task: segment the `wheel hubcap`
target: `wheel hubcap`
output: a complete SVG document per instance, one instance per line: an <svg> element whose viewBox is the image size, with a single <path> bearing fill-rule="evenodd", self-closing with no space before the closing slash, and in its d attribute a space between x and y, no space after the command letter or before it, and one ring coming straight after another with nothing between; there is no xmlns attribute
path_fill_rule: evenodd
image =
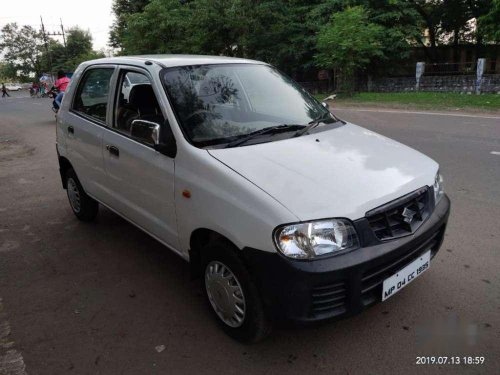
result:
<svg viewBox="0 0 500 375"><path fill-rule="evenodd" d="M79 213L81 208L80 195L78 188L75 181L71 178L69 178L67 182L67 192L70 204L75 213Z"/></svg>
<svg viewBox="0 0 500 375"><path fill-rule="evenodd" d="M242 325L244 321L246 308L244 295L239 281L229 268L219 261L212 261L207 266L205 272L205 283L208 296L210 303L221 320L230 327L236 328Z"/></svg>

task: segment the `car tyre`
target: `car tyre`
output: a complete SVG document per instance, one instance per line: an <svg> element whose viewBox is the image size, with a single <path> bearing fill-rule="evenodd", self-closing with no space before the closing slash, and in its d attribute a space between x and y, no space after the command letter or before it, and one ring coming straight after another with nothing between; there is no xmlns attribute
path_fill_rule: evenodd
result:
<svg viewBox="0 0 500 375"><path fill-rule="evenodd" d="M239 250L226 241L218 240L205 247L202 252L203 288L207 303L218 323L229 336L243 343L254 343L263 339L271 332L272 326L265 313L261 297L244 264L237 254ZM236 300L236 308L232 308L235 304L231 302Z"/></svg>
<svg viewBox="0 0 500 375"><path fill-rule="evenodd" d="M79 220L87 222L93 221L97 215L99 206L98 202L86 194L74 170L69 168L65 175L66 180L67 194L72 211Z"/></svg>

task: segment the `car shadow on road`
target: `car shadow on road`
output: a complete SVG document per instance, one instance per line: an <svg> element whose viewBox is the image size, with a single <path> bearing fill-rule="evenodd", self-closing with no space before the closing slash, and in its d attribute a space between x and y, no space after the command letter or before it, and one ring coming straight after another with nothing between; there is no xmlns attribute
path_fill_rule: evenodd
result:
<svg viewBox="0 0 500 375"><path fill-rule="evenodd" d="M362 334L363 327L372 325L373 314L379 315L380 311L373 310L367 314L338 322L331 322L313 326L296 326L279 322L270 338L260 344L248 347L240 344L225 336L221 331L206 305L199 280L192 280L188 263L164 246L128 222L104 207L100 213L96 222L91 224L77 223L71 227L75 240L93 238L85 251L87 256L82 257L82 269L94 269L96 273L86 288L87 302L92 303L99 302L92 299L96 293L106 293L106 306L93 306L94 312L87 315L94 325L100 321L100 329L107 330L110 315L134 316L134 321L124 317L128 336L135 337L148 333L159 338L171 337L179 349L185 344L187 348L193 345L192 339L202 339L215 345L223 345L245 348L247 352L262 356L269 346L278 345L284 348L296 348L304 340L321 345L324 341L339 340L356 333ZM187 342L179 341L179 336L190 338Z"/></svg>

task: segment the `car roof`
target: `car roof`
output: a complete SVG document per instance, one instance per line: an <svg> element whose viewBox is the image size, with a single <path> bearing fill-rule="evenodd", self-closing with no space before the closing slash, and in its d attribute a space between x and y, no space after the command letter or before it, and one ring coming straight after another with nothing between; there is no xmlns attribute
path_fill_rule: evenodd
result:
<svg viewBox="0 0 500 375"><path fill-rule="evenodd" d="M164 54L166 55L148 55L126 56L115 57L98 59L86 62L90 65L95 64L142 64L148 61L156 63L165 67L171 67L197 65L214 64L232 64L236 63L251 64L266 64L259 61L247 59L221 56L189 55Z"/></svg>

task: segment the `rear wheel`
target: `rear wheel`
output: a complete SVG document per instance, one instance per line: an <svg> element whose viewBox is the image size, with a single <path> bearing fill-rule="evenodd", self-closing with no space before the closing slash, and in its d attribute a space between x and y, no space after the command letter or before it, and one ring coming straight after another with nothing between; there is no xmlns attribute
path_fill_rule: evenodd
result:
<svg viewBox="0 0 500 375"><path fill-rule="evenodd" d="M69 169L65 175L66 179L67 193L68 199L73 212L78 219L84 221L93 221L97 215L98 211L98 202L86 194L81 185L73 169Z"/></svg>
<svg viewBox="0 0 500 375"><path fill-rule="evenodd" d="M239 341L249 343L260 341L270 333L271 327L269 321L265 315L261 298L245 266L236 253L237 249L224 241L217 241L203 249L204 288L206 297L209 305L217 320L226 333Z"/></svg>

